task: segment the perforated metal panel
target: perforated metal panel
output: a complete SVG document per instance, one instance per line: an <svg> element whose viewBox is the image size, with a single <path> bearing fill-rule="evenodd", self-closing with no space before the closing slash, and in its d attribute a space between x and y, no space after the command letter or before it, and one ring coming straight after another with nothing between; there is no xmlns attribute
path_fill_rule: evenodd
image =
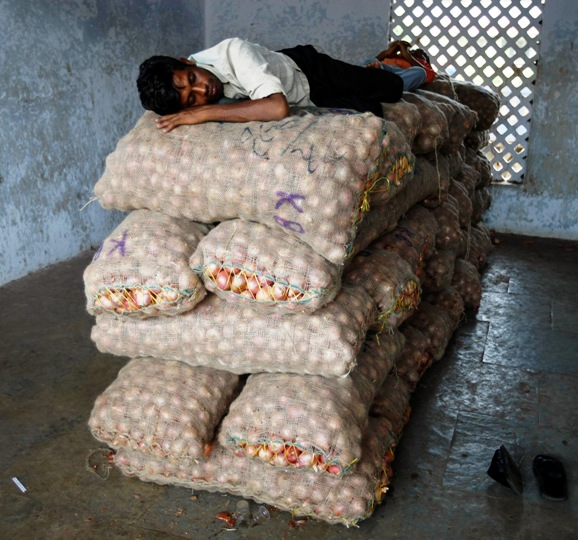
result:
<svg viewBox="0 0 578 540"><path fill-rule="evenodd" d="M531 117L533 93L539 49L539 38L543 8L545 0L481 0L392 0L391 9L390 40L403 39L421 47L428 52L433 66L437 71L446 73L453 78L469 81L496 91L501 99L500 115L492 127L489 144L483 151L492 164L494 181L502 183L521 183L524 176Z"/></svg>

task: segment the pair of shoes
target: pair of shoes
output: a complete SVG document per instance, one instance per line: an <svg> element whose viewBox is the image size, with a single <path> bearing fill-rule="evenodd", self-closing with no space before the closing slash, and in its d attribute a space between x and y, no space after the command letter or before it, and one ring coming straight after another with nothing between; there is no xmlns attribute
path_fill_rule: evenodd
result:
<svg viewBox="0 0 578 540"><path fill-rule="evenodd" d="M522 476L518 467L504 446L502 445L495 452L493 458L487 473L490 477L506 487L510 487L516 494L522 494L523 490L523 485Z"/></svg>
<svg viewBox="0 0 578 540"><path fill-rule="evenodd" d="M533 461L533 472L535 476L541 496L546 499L554 501L561 501L567 499L567 483L565 470L561 461L554 457L542 454L536 456Z"/></svg>
<svg viewBox="0 0 578 540"><path fill-rule="evenodd" d="M533 461L533 472L535 476L541 496L546 499L554 501L561 501L567 499L567 481L564 467L560 460L550 455L541 454L536 456ZM517 494L522 494L523 488L523 483L522 476L518 467L503 444L499 449L495 451L493 458L487 473L490 477L505 486L510 488Z"/></svg>

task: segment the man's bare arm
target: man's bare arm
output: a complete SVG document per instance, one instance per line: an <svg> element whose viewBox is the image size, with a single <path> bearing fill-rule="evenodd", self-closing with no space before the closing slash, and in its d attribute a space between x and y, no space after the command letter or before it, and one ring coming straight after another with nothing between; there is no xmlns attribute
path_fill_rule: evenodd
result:
<svg viewBox="0 0 578 540"><path fill-rule="evenodd" d="M171 115L167 115L157 119L157 127L165 132L169 132L180 125L194 125L212 121L231 122L266 121L280 120L287 117L289 113L289 107L286 97L280 92L261 99L222 104L211 104L188 108Z"/></svg>

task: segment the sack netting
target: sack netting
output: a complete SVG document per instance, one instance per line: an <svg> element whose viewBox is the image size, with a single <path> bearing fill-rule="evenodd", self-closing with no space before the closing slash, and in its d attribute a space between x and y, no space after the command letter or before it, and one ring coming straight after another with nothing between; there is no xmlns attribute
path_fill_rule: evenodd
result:
<svg viewBox="0 0 578 540"><path fill-rule="evenodd" d="M353 464L360 459L362 436L367 426L369 405L402 351L404 339L399 331L380 337L373 333L366 341L357 361L357 366L348 377L332 378L291 374L255 374L250 376L238 398L233 403L222 424L219 434L219 444L241 450L240 455L260 460L274 467L293 468L340 476L349 472Z"/></svg>
<svg viewBox="0 0 578 540"><path fill-rule="evenodd" d="M456 261L451 285L457 289L461 295L464 301L465 307L474 311L478 310L481 302L482 294L482 289L479 272L475 265L469 261L458 257Z"/></svg>
<svg viewBox="0 0 578 540"><path fill-rule="evenodd" d="M216 428L227 410L239 385L239 376L225 371L202 367L193 367L179 361L160 361L148 358L130 360L120 371L116 379L96 400L88 423L94 437L115 449L123 447L157 458L165 458L171 461L178 459L191 459L203 457L214 437Z"/></svg>
<svg viewBox="0 0 578 540"><path fill-rule="evenodd" d="M405 338L405 345L401 355L395 366L395 374L405 382L412 391L416 389L417 384L427 369L431 366L433 359L429 338L422 332L418 329L412 326L408 326L403 329L403 334Z"/></svg>
<svg viewBox="0 0 578 540"><path fill-rule="evenodd" d="M406 322L405 324L418 329L429 339L429 349L434 361L439 361L443 356L450 339L456 327L450 315L442 308L424 301L421 301L419 307Z"/></svg>
<svg viewBox="0 0 578 540"><path fill-rule="evenodd" d="M311 312L334 299L341 285L341 267L330 262L304 243L284 231L255 222L240 220L230 220L221 223L211 230L201 241L190 259L190 265L193 271L201 275L206 288L225 300L247 302L256 307Z"/></svg>
<svg viewBox="0 0 578 540"><path fill-rule="evenodd" d="M150 210L139 210L129 214L103 242L84 272L84 281L88 312L93 315L108 313L137 317L147 317L157 315L174 315L190 310L205 297L206 291L202 281L189 267L189 258L195 250L199 242L209 230L207 225L174 218Z"/></svg>
<svg viewBox="0 0 578 540"><path fill-rule="evenodd" d="M155 459L122 447L115 453L114 463L123 474L156 483L180 486L190 489L233 494L300 515L320 519L331 524L353 526L370 515L388 490L395 439L388 429L389 422L373 417L363 439L361 458L349 474L339 477L318 474L312 471L289 470L273 467L259 461L236 455L220 445L216 444L208 458L194 461L182 460L172 463L166 460Z"/></svg>
<svg viewBox="0 0 578 540"><path fill-rule="evenodd" d="M176 317L168 318L153 317L140 320L119 319L105 314L96 317L91 336L100 351L121 356L162 358L182 361L192 365L201 365L230 371L237 374L263 372L284 372L330 376L343 376L352 370L369 328L376 320L376 310L373 300L363 288L358 286L342 286L336 298L312 314L265 312L244 304L227 302L212 294L208 295L195 309Z"/></svg>
<svg viewBox="0 0 578 540"><path fill-rule="evenodd" d="M389 376L388 376L379 390L370 408L370 418L376 417L382 419L386 419L389 423L391 432L399 439L401 436L405 425L410 418L411 412L410 400L413 389L409 383L402 378L396 375L395 371Z"/></svg>
<svg viewBox="0 0 578 540"><path fill-rule="evenodd" d="M356 223L361 219L361 207L368 211L373 192L380 201L386 200L404 185L404 176L411 177L413 155L403 136L396 137L400 145L392 164L389 148L392 139L388 134L384 120L371 114L313 114L293 115L279 122L209 123L196 126L183 126L166 134L156 128L154 113L147 111L107 158L105 171L93 189L102 207L126 211L143 208L159 211L171 216L206 223L213 223L238 218L256 221L285 230L307 243L330 261L339 264L346 258L355 234ZM392 124L390 128L394 133L397 128Z"/></svg>
<svg viewBox="0 0 578 540"><path fill-rule="evenodd" d="M343 282L362 285L375 301L378 312L378 322L381 329L390 329L399 326L413 311L419 303L421 291L420 282L408 263L394 252L378 248L367 248L361 252L353 259L344 272Z"/></svg>
<svg viewBox="0 0 578 540"><path fill-rule="evenodd" d="M419 156L416 160L414 173L412 181L395 197L376 210L366 213L359 225L351 256L352 257L367 247L379 237L395 229L400 218L414 206L428 197L437 198L441 187L440 183L442 180L437 170L426 158Z"/></svg>
<svg viewBox="0 0 578 540"><path fill-rule="evenodd" d="M438 291L428 291L422 294L422 300L428 302L441 308L448 313L456 327L463 321L465 309L465 304L462 296L457 289L450 284Z"/></svg>

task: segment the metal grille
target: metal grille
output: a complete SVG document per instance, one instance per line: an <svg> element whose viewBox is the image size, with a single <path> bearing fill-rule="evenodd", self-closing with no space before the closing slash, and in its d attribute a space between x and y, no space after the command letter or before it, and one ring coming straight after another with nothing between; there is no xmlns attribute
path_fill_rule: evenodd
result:
<svg viewBox="0 0 578 540"><path fill-rule="evenodd" d="M439 72L445 71L452 78L469 81L493 90L500 95L501 103L500 114L491 130L489 143L483 150L493 168L494 183L521 183L524 177L537 61L538 57L540 29L544 0L396 0L392 0L391 9L390 39L403 39L426 50L430 57L434 68Z"/></svg>

